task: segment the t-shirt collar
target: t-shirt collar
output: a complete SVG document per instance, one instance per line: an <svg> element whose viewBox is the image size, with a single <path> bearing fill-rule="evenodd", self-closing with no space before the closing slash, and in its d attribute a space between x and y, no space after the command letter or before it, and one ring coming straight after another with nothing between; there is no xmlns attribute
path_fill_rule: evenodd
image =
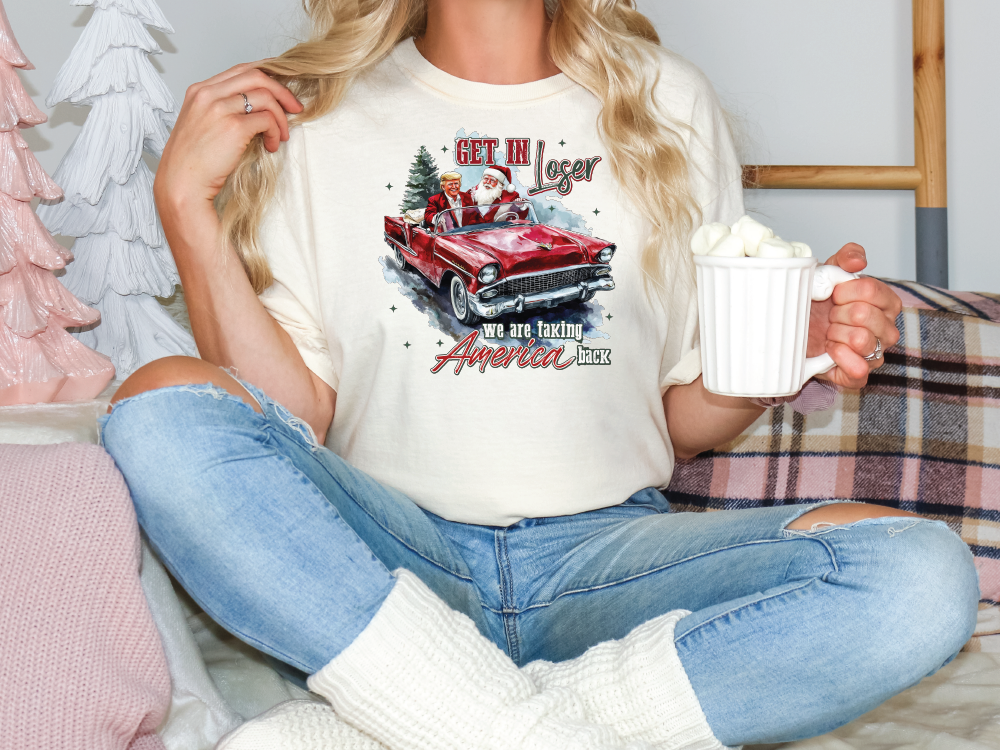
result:
<svg viewBox="0 0 1000 750"><path fill-rule="evenodd" d="M509 105L528 104L570 89L577 85L563 73L540 80L521 84L500 85L475 82L456 77L434 66L422 56L416 46L412 37L399 43L391 54L391 59L414 79L444 96L479 103L495 105Z"/></svg>

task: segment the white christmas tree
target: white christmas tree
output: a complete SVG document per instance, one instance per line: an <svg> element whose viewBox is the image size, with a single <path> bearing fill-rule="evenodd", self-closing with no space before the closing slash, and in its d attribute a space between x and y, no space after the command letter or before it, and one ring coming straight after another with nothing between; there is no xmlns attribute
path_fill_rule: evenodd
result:
<svg viewBox="0 0 1000 750"><path fill-rule="evenodd" d="M58 199L62 194L59 187L44 172L19 131L46 121L46 117L29 98L13 68L32 68L16 42L3 7L0 2L0 405L86 399L98 395L115 374L110 360L85 346L64 331L65 327L93 324L98 318L98 312L85 306L63 287L51 271L63 268L73 255L53 240L30 207L32 198Z"/></svg>
<svg viewBox="0 0 1000 750"><path fill-rule="evenodd" d="M67 267L64 283L76 296L101 311L101 324L75 334L82 342L111 357L121 380L149 361L175 354L196 355L194 339L174 321L154 297L171 297L179 280L155 207L152 190L153 175L143 159L143 151L160 156L175 118L176 102L147 57L162 52L145 27L174 32L154 0L71 0L71 5L94 6L94 13L58 75L46 101L50 107L61 101L92 108L82 130L53 175L66 195L62 202L45 202L37 212L52 233L78 238L73 247L76 260Z"/></svg>

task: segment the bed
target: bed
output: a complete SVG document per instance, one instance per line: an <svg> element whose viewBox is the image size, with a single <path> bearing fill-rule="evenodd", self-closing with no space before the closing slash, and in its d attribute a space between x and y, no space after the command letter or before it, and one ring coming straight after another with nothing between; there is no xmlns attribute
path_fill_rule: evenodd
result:
<svg viewBox="0 0 1000 750"><path fill-rule="evenodd" d="M1000 512L1000 296L954 292L909 282L890 281L905 302L898 323L904 335L863 393L843 392L834 410L804 417L783 406L770 410L731 444L678 465L669 491L674 510L696 512L843 497L913 510L946 521L971 545L980 574L982 597L977 634L951 664L862 718L826 736L784 746L798 750L878 750L898 747L925 750L1000 750ZM168 750L207 750L226 732L283 700L311 696L280 676L265 657L217 627L171 580L151 551L143 549L140 582L163 647L172 683L169 706L157 733ZM95 401L0 408L0 443L97 443L96 417L105 411L113 386Z"/></svg>

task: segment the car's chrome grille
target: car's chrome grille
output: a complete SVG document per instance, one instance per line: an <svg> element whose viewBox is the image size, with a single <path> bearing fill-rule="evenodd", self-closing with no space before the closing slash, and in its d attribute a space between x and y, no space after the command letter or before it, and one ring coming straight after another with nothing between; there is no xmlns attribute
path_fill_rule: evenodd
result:
<svg viewBox="0 0 1000 750"><path fill-rule="evenodd" d="M509 296L534 294L574 284L592 277L594 269L585 267L524 276L500 282L496 287L500 296Z"/></svg>

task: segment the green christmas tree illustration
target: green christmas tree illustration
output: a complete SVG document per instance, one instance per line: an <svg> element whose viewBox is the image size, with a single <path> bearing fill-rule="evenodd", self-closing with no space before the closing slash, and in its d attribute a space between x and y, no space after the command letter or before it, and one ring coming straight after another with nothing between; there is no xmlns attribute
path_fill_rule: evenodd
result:
<svg viewBox="0 0 1000 750"><path fill-rule="evenodd" d="M426 207L429 198L433 195L441 192L438 168L432 156L425 147L421 146L410 168L405 191L401 208L402 213L412 209Z"/></svg>

